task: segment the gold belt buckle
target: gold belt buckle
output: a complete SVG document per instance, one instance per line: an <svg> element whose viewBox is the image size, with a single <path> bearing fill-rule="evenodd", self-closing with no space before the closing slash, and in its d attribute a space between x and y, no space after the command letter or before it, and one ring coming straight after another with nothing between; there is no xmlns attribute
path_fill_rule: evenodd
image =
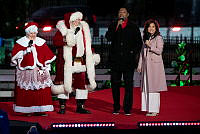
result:
<svg viewBox="0 0 200 134"><path fill-rule="evenodd" d="M82 57L75 57L74 60L74 62L81 62L82 61Z"/></svg>

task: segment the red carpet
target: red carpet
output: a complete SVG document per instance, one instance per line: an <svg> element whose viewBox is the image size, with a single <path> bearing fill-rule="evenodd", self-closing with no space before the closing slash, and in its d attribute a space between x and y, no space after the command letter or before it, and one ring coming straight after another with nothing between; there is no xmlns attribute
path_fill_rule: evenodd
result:
<svg viewBox="0 0 200 134"><path fill-rule="evenodd" d="M67 103L67 113L64 115L57 114L58 108L58 103L59 102L55 101L55 110L57 111L47 113L50 116L44 117L37 116L27 117L17 115L13 112L12 107L13 102L0 102L0 109L1 109L7 112L10 120L15 120L33 122L37 122L45 129L49 128L52 123L64 123L87 122L115 122L116 128L119 129L137 129L137 123L141 121L195 121L200 120L200 86L194 86L192 87L168 87L169 91L161 93L161 108L159 116L155 117L146 117L144 113L140 111L140 102L141 104L140 95L140 88L134 88L134 97L133 114L130 116L125 116L121 107L121 113L118 115L112 115L112 98L111 89L106 89L98 91L92 92L89 95L89 99L86 103L86 108L92 112L92 114L84 115L75 113L76 106L75 99L71 98ZM122 105L124 91L125 90L121 89L121 103Z"/></svg>

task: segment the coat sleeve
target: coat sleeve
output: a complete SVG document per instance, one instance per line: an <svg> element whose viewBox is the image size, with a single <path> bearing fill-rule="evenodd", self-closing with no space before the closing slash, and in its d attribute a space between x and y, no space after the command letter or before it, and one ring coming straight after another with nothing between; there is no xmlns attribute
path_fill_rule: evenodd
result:
<svg viewBox="0 0 200 134"><path fill-rule="evenodd" d="M48 47L46 43L41 46L36 48L37 52L37 56L39 63L41 63L44 68L46 68L50 69L50 63L56 59L56 57L49 47Z"/></svg>
<svg viewBox="0 0 200 134"><path fill-rule="evenodd" d="M57 47L63 47L64 45L63 37L60 31L57 31L54 37L53 38L53 45Z"/></svg>
<svg viewBox="0 0 200 134"><path fill-rule="evenodd" d="M12 51L12 55L11 62L15 64L16 66L17 64L18 59L23 59L26 48L27 47L24 47L16 43L13 48Z"/></svg>
<svg viewBox="0 0 200 134"><path fill-rule="evenodd" d="M34 56L32 50L29 51L29 53L27 53L27 49L29 48L25 47L24 47L20 45L17 42L14 46L13 50L12 51L12 56L11 60L12 64L16 66L17 65L21 70L32 69L35 67L35 63Z"/></svg>
<svg viewBox="0 0 200 134"><path fill-rule="evenodd" d="M138 67L136 68L141 69L142 68L143 60L144 46L144 44L142 48L142 49L139 55Z"/></svg>
<svg viewBox="0 0 200 134"><path fill-rule="evenodd" d="M161 36L157 36L155 39L156 45L153 45L150 49L150 51L158 55L161 55L163 50L164 43L162 37Z"/></svg>

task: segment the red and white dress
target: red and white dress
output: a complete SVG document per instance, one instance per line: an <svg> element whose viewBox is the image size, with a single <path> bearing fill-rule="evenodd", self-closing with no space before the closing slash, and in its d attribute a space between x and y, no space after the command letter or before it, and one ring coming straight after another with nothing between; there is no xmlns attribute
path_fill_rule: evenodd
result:
<svg viewBox="0 0 200 134"><path fill-rule="evenodd" d="M16 80L15 97L15 101L14 106L13 108L15 112L27 113L40 112L53 111L54 109L53 105L52 104L51 87L53 83L52 82L49 71L50 69L50 64L56 57L52 52L47 45L45 40L38 37L34 40L32 46L28 48L28 44L30 40L25 36L16 41L16 43L12 51L12 61L16 66Z"/></svg>

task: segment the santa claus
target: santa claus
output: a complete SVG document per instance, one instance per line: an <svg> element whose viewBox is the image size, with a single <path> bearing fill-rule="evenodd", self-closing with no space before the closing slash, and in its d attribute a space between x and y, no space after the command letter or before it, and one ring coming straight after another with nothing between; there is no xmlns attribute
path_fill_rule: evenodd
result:
<svg viewBox="0 0 200 134"><path fill-rule="evenodd" d="M86 114L91 113L90 111L85 109L84 106L85 101L88 99L88 90L96 89L95 74L95 67L100 61L100 57L98 54L94 54L91 47L91 39L90 30L86 21L82 21L83 15L81 12L76 12L72 13L66 13L64 16L64 20L59 21L56 26L58 30L53 40L54 41L54 45L58 47L58 52L57 69L57 73L55 82L60 84L52 86L52 92L58 95L60 107L59 114L64 114L66 109L65 110L66 104L66 100L69 99L69 94L75 89L77 103L77 107L76 111L77 113Z"/></svg>
<svg viewBox="0 0 200 134"><path fill-rule="evenodd" d="M15 96L14 111L17 112L23 113L27 113L28 116L31 113L43 115L47 115L43 112L49 111L53 111L54 109L52 103L51 88L50 88L53 83L51 79L49 71L51 68L50 69L50 64L56 57L48 47L45 40L39 37L37 37L38 29L38 24L34 22L30 22L24 27L26 34L27 35L17 40L12 51L12 60L11 58L12 63L16 66L16 83Z"/></svg>

